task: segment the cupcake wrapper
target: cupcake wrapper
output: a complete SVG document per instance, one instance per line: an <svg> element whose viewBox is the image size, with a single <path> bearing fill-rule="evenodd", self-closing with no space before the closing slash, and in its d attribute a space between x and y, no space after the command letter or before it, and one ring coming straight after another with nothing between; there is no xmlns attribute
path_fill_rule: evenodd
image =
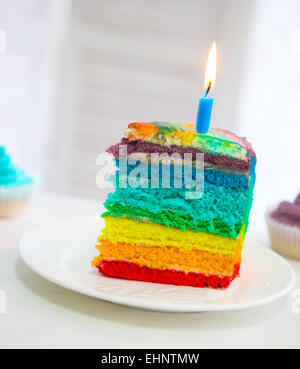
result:
<svg viewBox="0 0 300 369"><path fill-rule="evenodd" d="M16 216L23 212L23 211L26 206L31 195L35 189L36 186L35 183L31 183L16 187L10 187L0 186L0 218L7 218Z"/></svg>
<svg viewBox="0 0 300 369"><path fill-rule="evenodd" d="M272 219L270 215L273 209L269 209L267 212L266 217L268 227L271 241L271 247L277 252L285 256L296 259L300 259L300 228L280 223Z"/></svg>
<svg viewBox="0 0 300 369"><path fill-rule="evenodd" d="M24 210L28 202L28 199L17 200L13 200L7 199L6 200L0 199L0 219L3 218L9 218L17 216L21 214Z"/></svg>

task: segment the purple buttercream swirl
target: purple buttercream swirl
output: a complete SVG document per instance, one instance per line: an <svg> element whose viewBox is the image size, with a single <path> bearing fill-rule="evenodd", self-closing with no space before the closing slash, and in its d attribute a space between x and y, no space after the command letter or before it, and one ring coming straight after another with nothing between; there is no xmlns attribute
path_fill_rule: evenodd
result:
<svg viewBox="0 0 300 369"><path fill-rule="evenodd" d="M216 166L221 168L235 170L242 172L247 172L250 168L250 160L246 161L238 159L223 155L216 155L211 153L207 153L195 148L189 147L184 147L175 145L165 146L149 142L138 140L133 141L129 141L127 138L123 138L121 142L108 148L107 152L112 154L118 158L119 156L119 145L127 145L127 151L128 155L138 152L141 153L159 153L157 154L166 153L170 155L174 153L178 153L182 155L182 157L184 153L191 153L194 161L196 158L196 153L203 153L205 162Z"/></svg>
<svg viewBox="0 0 300 369"><path fill-rule="evenodd" d="M300 206L300 192L299 194L296 198L294 202L296 205Z"/></svg>
<svg viewBox="0 0 300 369"><path fill-rule="evenodd" d="M293 203L286 201L281 202L276 210L275 210L271 213L271 217L281 223L293 226L300 227L300 194L299 194Z"/></svg>

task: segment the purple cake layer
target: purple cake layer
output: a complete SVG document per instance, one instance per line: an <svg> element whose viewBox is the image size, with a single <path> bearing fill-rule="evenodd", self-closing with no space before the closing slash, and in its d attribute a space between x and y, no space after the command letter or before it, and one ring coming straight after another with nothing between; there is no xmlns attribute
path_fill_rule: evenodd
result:
<svg viewBox="0 0 300 369"><path fill-rule="evenodd" d="M241 172L248 172L250 168L250 160L246 161L239 159L234 158L223 155L217 155L210 153L203 152L198 149L190 147L183 147L175 145L165 146L139 140L134 141L130 141L126 138L123 138L119 144L113 145L107 149L107 152L113 155L117 158L119 158L119 145L127 145L127 154L129 155L133 153L159 153L157 154L166 153L170 155L175 153L179 153L183 156L184 153L191 153L193 156L193 160L196 160L196 154L199 153L204 154L204 161L207 163L217 166L217 167L231 170L235 170Z"/></svg>

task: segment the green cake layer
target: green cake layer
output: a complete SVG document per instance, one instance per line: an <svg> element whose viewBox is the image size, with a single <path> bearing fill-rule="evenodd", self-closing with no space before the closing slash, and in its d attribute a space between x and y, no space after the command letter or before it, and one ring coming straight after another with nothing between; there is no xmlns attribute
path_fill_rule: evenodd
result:
<svg viewBox="0 0 300 369"><path fill-rule="evenodd" d="M106 200L105 205L108 211L103 214L103 216L114 216L120 218L125 217L139 221L148 221L165 225L169 227L175 227L183 230L190 229L199 232L213 233L224 237L237 238L242 226L241 222L233 226L229 225L221 219L217 218L211 221L195 221L192 216L184 212L166 210L162 210L156 213L154 213L142 208L133 207L129 205L122 205L119 203L112 203Z"/></svg>

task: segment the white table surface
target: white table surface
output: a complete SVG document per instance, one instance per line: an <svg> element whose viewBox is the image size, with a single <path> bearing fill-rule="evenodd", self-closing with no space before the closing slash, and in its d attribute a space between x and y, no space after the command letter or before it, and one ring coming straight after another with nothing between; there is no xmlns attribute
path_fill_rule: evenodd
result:
<svg viewBox="0 0 300 369"><path fill-rule="evenodd" d="M0 220L0 288L6 292L6 314L0 314L0 348L179 348L300 348L300 313L293 312L292 305L300 310L300 302L291 294L274 303L258 308L242 311L219 313L170 314L149 312L123 307L84 296L55 285L40 277L29 269L20 259L17 247L18 241L27 230L43 222L61 217L98 214L100 204L94 201L55 195L44 194L36 196L24 217L12 220ZM254 238L267 246L268 240L266 229L262 220L260 225L249 229L248 238ZM297 275L296 289L300 289L300 262L289 260ZM300 300L300 291L297 299Z"/></svg>

